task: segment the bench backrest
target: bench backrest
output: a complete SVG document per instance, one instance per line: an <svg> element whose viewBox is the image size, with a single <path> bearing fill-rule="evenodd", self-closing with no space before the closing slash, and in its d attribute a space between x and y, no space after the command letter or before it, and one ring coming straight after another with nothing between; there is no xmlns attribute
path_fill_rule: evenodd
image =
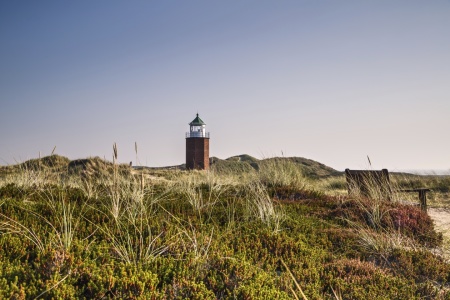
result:
<svg viewBox="0 0 450 300"><path fill-rule="evenodd" d="M376 170L354 170L346 169L345 173L349 195L359 195L370 198L385 199L390 200L392 192L389 176L388 169Z"/></svg>

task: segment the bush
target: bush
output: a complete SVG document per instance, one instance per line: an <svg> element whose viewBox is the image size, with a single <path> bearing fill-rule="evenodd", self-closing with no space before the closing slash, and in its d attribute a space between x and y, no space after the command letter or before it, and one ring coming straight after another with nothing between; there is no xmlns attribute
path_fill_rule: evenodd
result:
<svg viewBox="0 0 450 300"><path fill-rule="evenodd" d="M248 172L247 177L229 171L226 175L209 172L158 171L158 179L153 179L146 169L143 175L117 170L117 166L92 159L85 165L74 162L71 166L77 177L64 173L52 174L39 181L38 190L21 182L0 182L0 299L33 299L37 297L52 299L290 299L300 295L297 283L308 299L335 299L336 295L344 299L404 299L450 297L449 292L443 288L449 281L450 268L446 261L438 257L428 248L438 246L442 237L434 231L431 219L417 208L389 202L328 196L309 187L301 169L291 161L266 160L259 163L261 169ZM372 245L361 243L364 236ZM82 182L79 174L85 174Z"/></svg>

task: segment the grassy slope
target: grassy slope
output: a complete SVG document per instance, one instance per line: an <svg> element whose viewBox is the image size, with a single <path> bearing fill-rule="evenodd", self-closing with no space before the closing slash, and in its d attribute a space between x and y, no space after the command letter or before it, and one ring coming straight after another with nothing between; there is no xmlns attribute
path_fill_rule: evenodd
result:
<svg viewBox="0 0 450 300"><path fill-rule="evenodd" d="M260 160L248 155L244 154L242 155L234 156L229 158L225 160L222 160L216 157L212 158L212 167L220 170L225 169L240 169L249 170L251 166L251 168L258 170L262 165L273 162L275 160L291 161L295 165L299 167L306 176L316 178L341 175L342 173L316 161L300 157L282 157L268 158Z"/></svg>
<svg viewBox="0 0 450 300"><path fill-rule="evenodd" d="M215 162L215 173L155 170L135 175L125 166L117 167L98 159L70 162L63 158L43 158L53 164L33 161L2 169L5 176L0 183L0 298L32 299L44 292L42 298L74 298L97 299L103 298L156 299L291 299L304 293L306 299L389 299L450 298L448 287L450 266L430 249L438 247L441 241L428 216L416 208L389 203L329 196L330 187L317 181L321 176L335 175L334 170L314 162L298 158L257 160L247 155ZM309 174L306 168L322 170L319 175ZM118 214L114 215L114 200L118 201ZM152 179L162 177L164 181Z"/></svg>

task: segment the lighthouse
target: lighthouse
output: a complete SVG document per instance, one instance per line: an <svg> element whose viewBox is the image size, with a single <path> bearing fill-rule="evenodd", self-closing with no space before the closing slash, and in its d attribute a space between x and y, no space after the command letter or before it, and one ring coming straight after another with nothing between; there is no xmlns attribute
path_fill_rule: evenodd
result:
<svg viewBox="0 0 450 300"><path fill-rule="evenodd" d="M203 170L209 170L209 139L210 137L209 132L206 132L206 124L202 121L197 113L196 117L193 121L189 123L190 127L190 131L186 133L186 169L190 170L194 169Z"/></svg>

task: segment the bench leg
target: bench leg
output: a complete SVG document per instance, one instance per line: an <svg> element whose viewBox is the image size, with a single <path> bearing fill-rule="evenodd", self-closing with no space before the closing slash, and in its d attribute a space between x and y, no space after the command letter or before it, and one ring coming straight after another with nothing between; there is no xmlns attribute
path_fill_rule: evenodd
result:
<svg viewBox="0 0 450 300"><path fill-rule="evenodd" d="M427 212L427 206L426 191L419 191L419 197L421 209L426 212Z"/></svg>

